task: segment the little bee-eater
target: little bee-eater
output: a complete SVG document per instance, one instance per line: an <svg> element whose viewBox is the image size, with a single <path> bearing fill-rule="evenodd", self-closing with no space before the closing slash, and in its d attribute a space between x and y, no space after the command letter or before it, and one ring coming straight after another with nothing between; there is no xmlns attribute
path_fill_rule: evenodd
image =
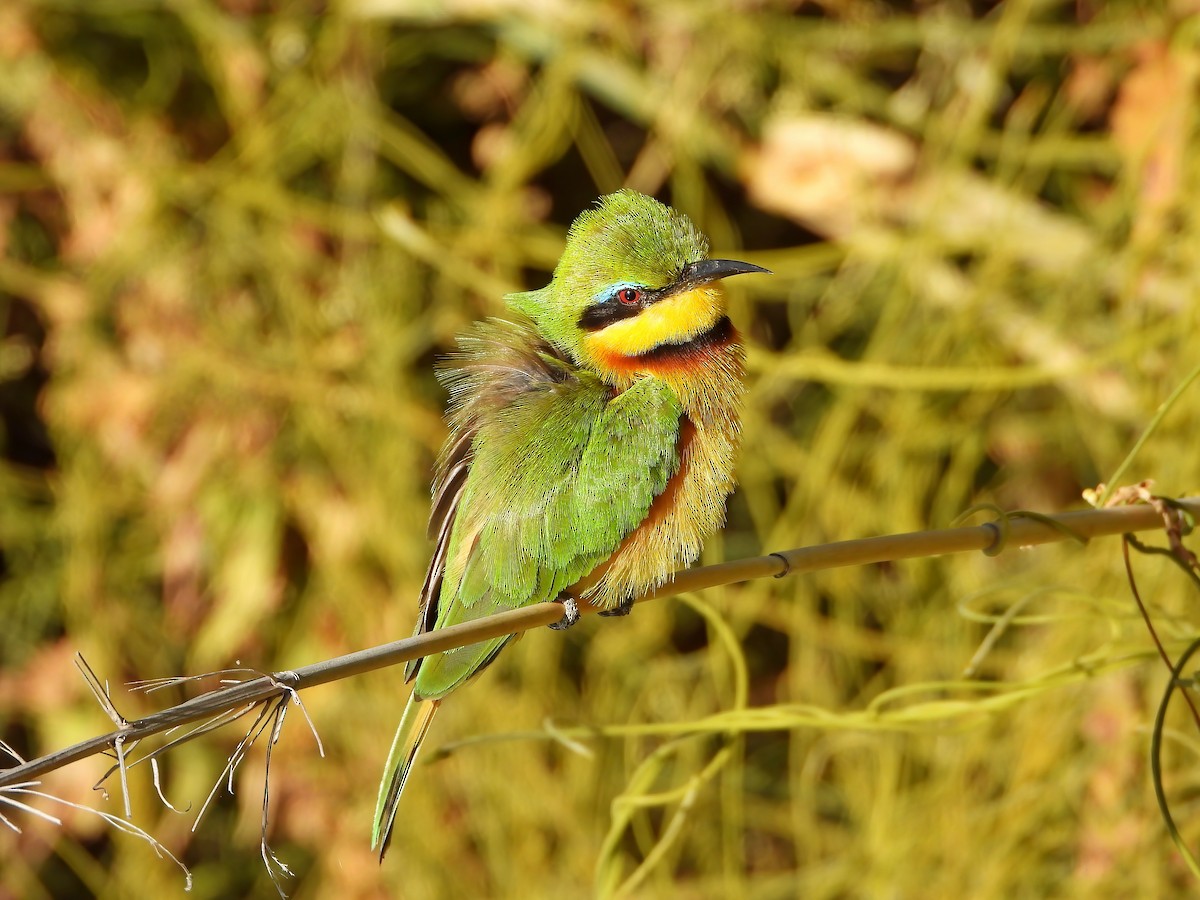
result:
<svg viewBox="0 0 1200 900"><path fill-rule="evenodd" d="M421 593L417 634L555 598L564 603L563 628L578 619L578 601L590 602L612 614L627 614L633 600L697 558L703 540L723 523L739 440L744 351L726 312L720 280L733 275L768 271L745 262L707 258L707 241L686 216L633 190L607 195L572 223L564 251L548 287L505 297L526 320L482 322L459 340L459 350L440 375L449 393L449 436L437 465L429 529L437 543ZM488 640L409 663L405 676L415 683L391 749L378 800L372 840L382 856L388 846L400 794L440 701L490 664L512 636Z"/></svg>

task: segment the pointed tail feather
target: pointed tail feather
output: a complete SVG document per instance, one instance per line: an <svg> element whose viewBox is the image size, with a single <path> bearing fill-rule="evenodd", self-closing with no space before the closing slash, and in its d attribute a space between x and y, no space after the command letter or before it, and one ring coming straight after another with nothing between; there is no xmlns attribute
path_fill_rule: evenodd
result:
<svg viewBox="0 0 1200 900"><path fill-rule="evenodd" d="M391 746L380 787L372 834L372 849L378 847L381 862L386 852L390 841L400 796L417 755L440 701L419 699L415 694L410 696Z"/></svg>

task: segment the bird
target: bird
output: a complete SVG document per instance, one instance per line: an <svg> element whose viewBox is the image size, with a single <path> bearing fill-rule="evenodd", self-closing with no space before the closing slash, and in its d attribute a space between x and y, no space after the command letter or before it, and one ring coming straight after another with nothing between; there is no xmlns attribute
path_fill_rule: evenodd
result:
<svg viewBox="0 0 1200 900"><path fill-rule="evenodd" d="M721 281L729 276L770 271L747 262L708 258L708 241L686 215L640 192L624 189L601 197L574 220L548 286L504 297L517 317L481 321L458 339L458 349L440 364L438 376L448 393L448 436L435 466L429 527L434 549L421 591L416 635L502 611L557 599L565 609L558 630L575 624L585 601L611 615L627 615L636 597L667 582L676 570L695 562L704 540L724 524L726 499L734 488L744 386L744 349L728 314ZM382 861L389 845L401 793L440 703L493 662L512 635L441 652L409 663L404 674L413 687L391 747L379 791L371 842Z"/></svg>

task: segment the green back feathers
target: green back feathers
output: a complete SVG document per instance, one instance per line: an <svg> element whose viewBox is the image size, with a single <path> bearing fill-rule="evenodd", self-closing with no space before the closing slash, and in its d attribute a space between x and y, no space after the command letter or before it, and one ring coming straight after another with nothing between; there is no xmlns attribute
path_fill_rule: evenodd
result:
<svg viewBox="0 0 1200 900"><path fill-rule="evenodd" d="M633 190L623 190L601 197L596 207L580 214L570 228L565 248L550 285L540 290L509 295L505 299L514 308L533 319L545 337L577 363L583 362L578 349L581 335L577 323L582 312L602 291L621 284L659 288L674 280L686 264L706 258L708 251L707 240L685 215Z"/></svg>
<svg viewBox="0 0 1200 900"><path fill-rule="evenodd" d="M470 435L470 465L445 548L434 556L445 561L430 616L422 615L423 628L441 628L504 610L553 599L608 558L643 519L678 467L679 400L664 382L648 379L616 396L596 375L569 367L523 325L493 321L480 324L460 342L461 350L444 376L451 395L451 448ZM509 638L501 638L432 656L420 664L415 685L418 696L437 699L460 685L490 661ZM442 459L444 471L454 460ZM610 604L621 598L599 598Z"/></svg>

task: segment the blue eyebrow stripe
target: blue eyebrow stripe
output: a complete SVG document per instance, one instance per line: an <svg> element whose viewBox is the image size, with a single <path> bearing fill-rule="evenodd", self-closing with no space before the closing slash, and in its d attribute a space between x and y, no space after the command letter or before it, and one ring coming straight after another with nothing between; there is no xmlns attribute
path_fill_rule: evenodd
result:
<svg viewBox="0 0 1200 900"><path fill-rule="evenodd" d="M632 288L645 290L645 286L632 282L623 281L611 284L597 292L591 299L592 304L610 302L614 301L619 291L626 288Z"/></svg>
<svg viewBox="0 0 1200 900"><path fill-rule="evenodd" d="M597 331L617 322L637 316L642 310L643 304L627 305L616 302L616 293L625 288L635 288L650 293L641 285L629 282L617 282L606 287L595 295L591 304L585 308L577 322L577 326L584 331Z"/></svg>

